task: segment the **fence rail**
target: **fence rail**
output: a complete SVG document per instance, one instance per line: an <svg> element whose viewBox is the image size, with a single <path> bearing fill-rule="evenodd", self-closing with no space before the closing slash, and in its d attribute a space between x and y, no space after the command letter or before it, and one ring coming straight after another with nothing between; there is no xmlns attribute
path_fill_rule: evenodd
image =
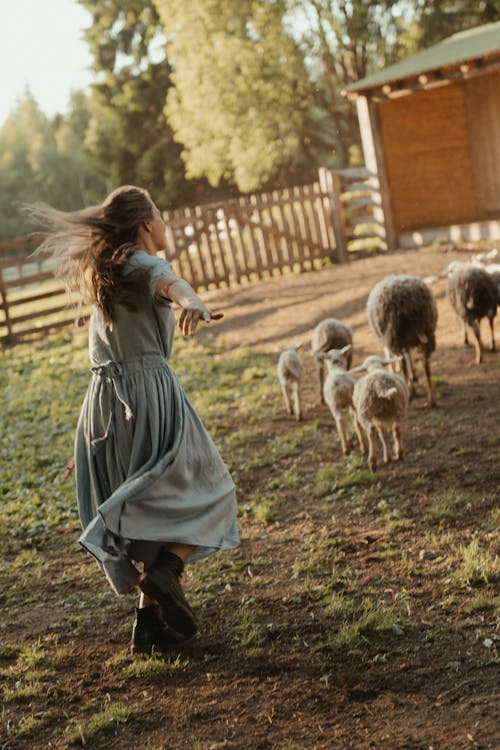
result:
<svg viewBox="0 0 500 750"><path fill-rule="evenodd" d="M197 290L214 288L247 282L286 272L312 269L326 259L339 263L347 261L355 244L368 239L376 249L386 249L384 225L374 219L381 204L377 177L364 168L336 171L321 168L318 174L318 181L310 184L166 212L167 236L166 258L171 261L176 273L186 279ZM54 280L50 262L35 261L28 257L37 240L33 236L0 243L0 341L11 343L36 335L49 329L75 324L75 308L69 305L66 291L61 283Z"/></svg>

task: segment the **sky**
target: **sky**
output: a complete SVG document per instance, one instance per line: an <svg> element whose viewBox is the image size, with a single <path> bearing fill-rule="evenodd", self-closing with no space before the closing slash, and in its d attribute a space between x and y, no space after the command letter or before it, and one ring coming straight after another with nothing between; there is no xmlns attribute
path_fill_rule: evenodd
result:
<svg viewBox="0 0 500 750"><path fill-rule="evenodd" d="M94 78L89 68L92 59L87 45L83 38L84 30L90 23L90 14L74 0L0 0L0 127L28 87L42 110L49 116L67 111L71 89L84 89Z"/></svg>

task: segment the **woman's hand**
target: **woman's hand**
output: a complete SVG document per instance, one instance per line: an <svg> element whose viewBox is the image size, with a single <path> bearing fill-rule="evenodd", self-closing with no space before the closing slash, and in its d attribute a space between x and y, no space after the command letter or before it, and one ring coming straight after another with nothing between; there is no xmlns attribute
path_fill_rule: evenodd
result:
<svg viewBox="0 0 500 750"><path fill-rule="evenodd" d="M218 320L223 318L223 313L219 313L211 311L201 302L192 302L183 309L180 316L178 325L182 333L186 336L195 334L200 320L208 323L212 320Z"/></svg>

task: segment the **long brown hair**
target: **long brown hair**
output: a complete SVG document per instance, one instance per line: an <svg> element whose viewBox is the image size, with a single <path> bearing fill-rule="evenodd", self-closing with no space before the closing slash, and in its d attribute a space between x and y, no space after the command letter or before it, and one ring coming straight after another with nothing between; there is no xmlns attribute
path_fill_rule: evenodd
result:
<svg viewBox="0 0 500 750"><path fill-rule="evenodd" d="M45 204L38 204L30 208L32 215L46 226L43 241L34 253L40 255L53 257L57 259L56 274L64 278L70 288L78 288L83 302L95 304L100 308L107 323L111 325L115 303L119 303L136 310L134 300L139 290L144 288L146 276L140 273L124 273L128 258L134 252L139 226L153 216L153 203L147 191L136 186L126 185L116 189L99 205L72 212L59 211Z"/></svg>

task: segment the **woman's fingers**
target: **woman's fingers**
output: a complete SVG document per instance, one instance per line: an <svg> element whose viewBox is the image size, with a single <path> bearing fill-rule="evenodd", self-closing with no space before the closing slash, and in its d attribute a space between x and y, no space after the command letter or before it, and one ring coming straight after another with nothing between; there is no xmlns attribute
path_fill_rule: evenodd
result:
<svg viewBox="0 0 500 750"><path fill-rule="evenodd" d="M179 320L179 328L184 336L194 335L198 327L199 320L209 323L212 320L218 320L224 317L223 313L212 312L206 309L204 310L196 308L192 309L186 308L182 310Z"/></svg>

